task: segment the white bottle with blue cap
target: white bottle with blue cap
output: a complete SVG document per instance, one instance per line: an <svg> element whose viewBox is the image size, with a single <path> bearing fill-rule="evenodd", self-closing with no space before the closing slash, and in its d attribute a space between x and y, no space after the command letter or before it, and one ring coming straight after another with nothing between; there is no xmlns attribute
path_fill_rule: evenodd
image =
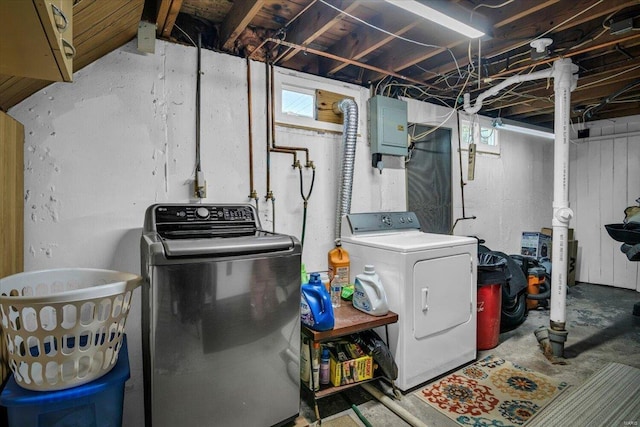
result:
<svg viewBox="0 0 640 427"><path fill-rule="evenodd" d="M386 294L379 277L376 273L373 265L365 265L363 273L357 275L354 283L353 306L358 309L368 314L376 316L383 316L387 314L389 310Z"/></svg>

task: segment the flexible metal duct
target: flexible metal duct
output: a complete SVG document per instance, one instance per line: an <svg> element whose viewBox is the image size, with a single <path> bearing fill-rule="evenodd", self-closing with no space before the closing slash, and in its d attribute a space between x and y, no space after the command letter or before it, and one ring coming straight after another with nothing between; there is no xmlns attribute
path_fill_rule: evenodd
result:
<svg viewBox="0 0 640 427"><path fill-rule="evenodd" d="M336 212L335 235L336 240L340 239L341 235L341 227L342 217L350 212L353 178L355 159L358 116L358 111L356 102L351 99L343 99L337 105L338 109L343 113L343 155L342 153L340 184L338 188L338 200Z"/></svg>

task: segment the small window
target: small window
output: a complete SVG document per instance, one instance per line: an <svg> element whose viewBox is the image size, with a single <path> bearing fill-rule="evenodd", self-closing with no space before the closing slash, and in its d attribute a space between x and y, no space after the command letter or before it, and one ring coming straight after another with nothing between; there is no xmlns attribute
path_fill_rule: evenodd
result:
<svg viewBox="0 0 640 427"><path fill-rule="evenodd" d="M323 100L319 93L328 94L338 94L343 97L354 99L360 108L366 90L357 86L328 79L276 68L274 78L274 95L275 119L276 125L285 127L342 133L342 123L325 120L322 114L324 108L320 108ZM359 123L360 128L364 123Z"/></svg>
<svg viewBox="0 0 640 427"><path fill-rule="evenodd" d="M476 143L476 148L478 152L483 152L487 153L500 154L499 142L498 139L499 131L496 129L487 121L486 125L477 121L462 120L460 129L461 135L461 143L466 149L470 143Z"/></svg>
<svg viewBox="0 0 640 427"><path fill-rule="evenodd" d="M294 89L289 87L285 88L283 86L282 93L282 113L299 117L303 117L314 118L314 113L315 97L313 92L307 92L301 89Z"/></svg>

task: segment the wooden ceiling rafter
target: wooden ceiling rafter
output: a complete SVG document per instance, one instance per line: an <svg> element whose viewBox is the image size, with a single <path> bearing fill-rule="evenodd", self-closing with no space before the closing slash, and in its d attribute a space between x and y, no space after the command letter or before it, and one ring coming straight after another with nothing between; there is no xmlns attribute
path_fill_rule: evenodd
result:
<svg viewBox="0 0 640 427"><path fill-rule="evenodd" d="M368 27L360 31L363 36L359 36L357 42L339 44L336 49L329 50L336 55L343 57L348 57L359 60L386 45L399 36L401 36L417 26L418 22L414 21L409 23L401 23L389 28L392 28L389 35ZM332 75L337 73L349 64L333 62L327 63L324 70L327 74Z"/></svg>
<svg viewBox="0 0 640 427"><path fill-rule="evenodd" d="M591 0L579 0L575 8L566 9L566 5L551 3L549 8L537 10L526 16L531 23L524 25L503 26L494 32L494 39L482 42L482 55L483 61L489 60L523 48L525 52L529 52L528 41L532 39L528 34L544 34L553 29L553 32L545 35L553 38L554 34L574 28L584 23L586 18L570 20L576 13L579 7L587 8L596 4ZM607 0L591 8L593 15L591 19L609 16L612 11L625 8L638 3L637 0ZM440 57L447 61L438 65L433 63L430 70L437 75L445 75L456 70L456 64L445 57ZM458 61L458 66L465 67L469 64L468 54L455 50L454 55L462 59ZM415 77L420 80L430 80L432 75L423 74ZM516 71L508 70L499 76L512 74L528 67ZM554 29L558 21L564 24ZM541 28L543 22L548 23L545 28Z"/></svg>
<svg viewBox="0 0 640 427"><path fill-rule="evenodd" d="M183 0L159 0L159 4L157 9L158 13L156 19L156 31L157 35L166 38L170 37L172 31L176 20L182 6Z"/></svg>
<svg viewBox="0 0 640 427"><path fill-rule="evenodd" d="M345 18L345 13L349 14L359 7L362 2L361 0L352 1L336 0L324 0L337 8L343 10L343 13L337 11L320 2L316 2L310 9L306 10L302 16L294 21L289 29L285 30L294 35L290 38L286 40L297 45L305 46L310 44L339 22ZM293 48L274 61L277 63L284 63L292 59L302 49Z"/></svg>
<svg viewBox="0 0 640 427"><path fill-rule="evenodd" d="M224 50L231 51L233 48L236 40L239 36L248 26L252 20L260 11L265 4L265 0L235 0L231 9L226 18L222 23L220 27L220 45Z"/></svg>

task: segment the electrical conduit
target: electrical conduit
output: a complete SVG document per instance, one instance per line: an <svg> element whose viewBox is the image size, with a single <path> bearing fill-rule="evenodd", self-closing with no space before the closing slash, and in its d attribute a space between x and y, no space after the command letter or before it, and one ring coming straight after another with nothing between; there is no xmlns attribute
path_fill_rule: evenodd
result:
<svg viewBox="0 0 640 427"><path fill-rule="evenodd" d="M343 150L342 154L340 184L338 190L338 196L336 214L336 220L334 233L336 241L341 238L341 229L342 217L350 212L353 178L355 159L358 118L358 111L356 102L351 99L342 99L337 105L338 109L343 113Z"/></svg>

